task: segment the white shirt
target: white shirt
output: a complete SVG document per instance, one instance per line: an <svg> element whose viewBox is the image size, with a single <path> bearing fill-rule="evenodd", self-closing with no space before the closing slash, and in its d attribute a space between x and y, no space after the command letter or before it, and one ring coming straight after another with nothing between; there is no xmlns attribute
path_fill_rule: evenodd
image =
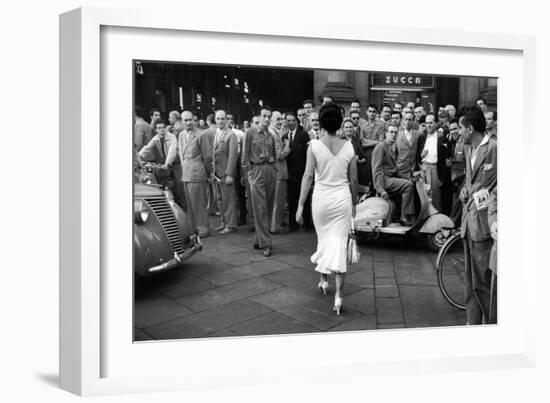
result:
<svg viewBox="0 0 550 403"><path fill-rule="evenodd" d="M475 163L477 156L478 151L481 146L489 142L489 136L484 136L483 140L481 142L476 149L472 152L471 157L471 163L472 171L473 171Z"/></svg>
<svg viewBox="0 0 550 403"><path fill-rule="evenodd" d="M291 130L290 132L289 130L289 137L290 141L293 141L294 139L295 131Z"/></svg>
<svg viewBox="0 0 550 403"><path fill-rule="evenodd" d="M405 129L404 132L406 138L410 146L412 139L412 133L409 131Z"/></svg>
<svg viewBox="0 0 550 403"><path fill-rule="evenodd" d="M425 145L423 150L427 150L428 152L426 156L422 159L422 163L423 162L434 164L437 163L437 133L435 132L432 134L428 134L427 136Z"/></svg>

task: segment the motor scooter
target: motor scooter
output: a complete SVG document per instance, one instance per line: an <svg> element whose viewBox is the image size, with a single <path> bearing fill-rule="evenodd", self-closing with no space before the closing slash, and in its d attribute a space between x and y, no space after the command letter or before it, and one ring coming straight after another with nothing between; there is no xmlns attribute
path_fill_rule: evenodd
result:
<svg viewBox="0 0 550 403"><path fill-rule="evenodd" d="M360 244L370 238L377 238L384 234L402 236L407 236L419 234L424 235L430 249L436 252L445 244L446 240L456 232L454 222L447 216L435 209L428 194L429 188L421 174L412 179L420 200L420 211L415 222L409 226L402 225L395 217L397 203L391 199L387 200L382 197L363 195L356 207L356 216L354 220L354 227L357 240Z"/></svg>

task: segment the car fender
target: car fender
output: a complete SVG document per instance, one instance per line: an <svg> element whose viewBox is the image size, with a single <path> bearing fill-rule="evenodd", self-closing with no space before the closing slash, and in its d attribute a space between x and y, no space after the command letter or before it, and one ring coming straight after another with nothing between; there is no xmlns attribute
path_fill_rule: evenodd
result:
<svg viewBox="0 0 550 403"><path fill-rule="evenodd" d="M447 216L441 213L437 213L427 218L426 220L418 232L425 233L434 233L443 228L454 228L455 226L454 222Z"/></svg>
<svg viewBox="0 0 550 403"><path fill-rule="evenodd" d="M169 241L163 232L153 226L138 225L134 223L134 271L139 274L143 275L147 274L149 267L155 266L173 257L173 253Z"/></svg>

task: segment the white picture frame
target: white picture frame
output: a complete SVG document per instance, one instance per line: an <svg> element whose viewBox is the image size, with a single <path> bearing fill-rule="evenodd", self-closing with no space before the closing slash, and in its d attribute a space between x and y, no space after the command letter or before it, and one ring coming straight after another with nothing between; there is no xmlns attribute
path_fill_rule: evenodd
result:
<svg viewBox="0 0 550 403"><path fill-rule="evenodd" d="M535 214L522 202L514 214L499 200L499 221L502 214L502 237L499 241L499 266L503 261L499 307L503 313L498 326L361 332L350 332L346 334L278 336L131 344L129 328L116 329L116 323L128 323L132 303L130 285L119 279L110 281L112 261L126 262L131 252L131 238L127 238L125 249L116 250L109 241L128 233L126 227L112 224L117 219L110 206L113 189L131 196L131 181L115 186L115 180L106 178L106 166L113 166L113 154L131 142L131 138L116 140L104 137L112 122L102 100L106 87L124 85L117 81L105 81L106 56L116 57L110 51L138 31L168 40L179 40L177 35L191 35L186 44L193 49L193 41L206 40L218 41L222 35L247 42L246 46L271 46L300 41L319 44L322 49L332 46L369 47L373 52L392 47L421 54L440 53L452 59L467 55L471 60L495 57L509 62L509 66L480 66L469 71L491 76L486 72L509 68L499 79L499 137L499 159L518 158L526 162L533 158L535 146L527 141L524 145L511 144L505 133L534 132L533 121L527 118L528 99L535 99L535 41L529 36L375 27L335 22L329 26L306 21L301 25L287 26L261 19L247 21L246 27L215 15L205 20L186 19L184 24L177 14L156 14L143 10L82 8L60 15L60 382L62 389L81 395L127 393L295 382L312 378L312 368L325 367L336 369L325 379L342 379L351 371L355 378L384 374L403 374L527 367L534 366L535 312L536 284L527 280L536 277L535 253L530 253L536 246L522 237L519 246L506 232L516 222L533 222ZM313 353L327 341L343 342L344 348L366 344L365 352L324 361ZM521 177L504 164L498 176L518 178L536 194L534 179ZM468 349L438 346L437 340L446 337L473 343ZM116 93L109 101L122 100L122 110L132 111L131 93L109 89ZM510 292L512 283L523 286L524 299L513 300ZM512 107L509 96L515 96L514 105L524 105L523 109L514 113L514 120L505 117ZM155 373L135 367L142 358L154 364ZM502 201L516 192L508 185L498 191ZM522 268L521 275L507 275L505 268L512 265ZM438 65L436 73L450 74L454 67ZM487 344L473 345L474 340L496 340L489 350ZM196 61L205 61L200 49L194 49ZM392 70L412 71L405 62ZM131 112L123 122L131 133ZM111 295L118 290L122 297L115 304ZM135 59L147 59L148 53L135 54ZM110 226L113 233L106 237L102 229ZM340 68L342 64L335 63L318 67ZM133 366L133 371L123 365L110 365L116 361ZM121 162L131 159L130 152L121 156ZM280 353L291 346L291 357ZM380 346L378 355L371 347L375 342ZM411 352L405 344L420 346ZM395 347L389 351L384 343L392 343ZM208 61L219 62L214 54ZM526 232L528 228L521 226L517 231Z"/></svg>

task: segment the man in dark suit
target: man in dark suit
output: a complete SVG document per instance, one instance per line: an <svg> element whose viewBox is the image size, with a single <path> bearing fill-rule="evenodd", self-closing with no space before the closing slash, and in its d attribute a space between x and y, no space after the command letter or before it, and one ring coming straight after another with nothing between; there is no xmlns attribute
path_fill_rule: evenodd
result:
<svg viewBox="0 0 550 403"><path fill-rule="evenodd" d="M426 183L430 185L430 191L433 206L440 212L443 212L441 190L442 192L443 180L447 176L446 158L447 154L445 142L445 137L437 135L437 131L434 113L428 113L426 116L426 133L419 137L417 158L423 174L426 179Z"/></svg>
<svg viewBox="0 0 550 403"><path fill-rule="evenodd" d="M372 154L372 169L374 186L377 192L382 197L387 200L390 196L401 195L402 199L401 210L401 223L404 225L412 225L412 218L415 214L414 199L414 187L412 182L408 179L400 176L397 164L397 151L395 145L396 138L399 130L398 126L391 124L387 126L386 139L376 145Z"/></svg>
<svg viewBox="0 0 550 403"><path fill-rule="evenodd" d="M289 131L287 134L290 147L290 152L286 158L288 173L288 193L289 215L289 230L292 231L298 230L299 226L295 219L300 194L302 178L305 170L307 150L308 144L310 140L310 136L306 133L298 123L296 117L293 112L288 112L286 116L287 127ZM311 212L311 197L308 204L306 200L304 207L304 224L306 228L312 227Z"/></svg>
<svg viewBox="0 0 550 403"><path fill-rule="evenodd" d="M465 183L460 194L463 206L461 233L467 258L465 263L466 269L466 310L467 324L496 323L496 317L490 315L490 283L491 279L490 260L491 249L493 245L488 218L488 209L491 193L497 186L497 141L485 135L486 123L483 112L477 107L470 107L459 111L459 129L465 144L465 160L466 170Z"/></svg>

